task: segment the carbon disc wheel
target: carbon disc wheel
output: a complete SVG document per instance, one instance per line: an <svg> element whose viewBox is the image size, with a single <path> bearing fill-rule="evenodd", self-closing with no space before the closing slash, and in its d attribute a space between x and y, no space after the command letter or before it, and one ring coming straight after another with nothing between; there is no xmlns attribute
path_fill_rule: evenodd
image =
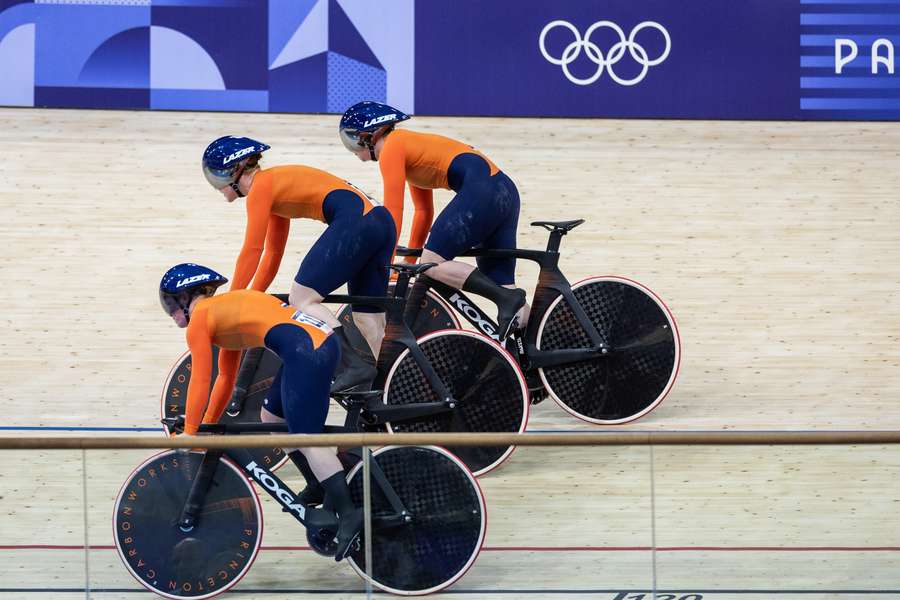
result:
<svg viewBox="0 0 900 600"><path fill-rule="evenodd" d="M250 568L260 548L263 527L259 499L250 483L229 459L221 459L194 527L185 533L177 523L204 453L169 450L151 457L139 466L124 483L116 499L113 523L116 549L127 569L148 590L167 598L199 600L212 597L233 587Z"/></svg>
<svg viewBox="0 0 900 600"><path fill-rule="evenodd" d="M374 532L372 542L372 584L385 591L402 595L424 595L444 589L462 577L476 559L484 540L486 528L486 510L483 495L474 477L459 459L443 448L430 447L385 447L373 452L372 461L377 464L392 489L409 513L409 521L405 524L379 527L379 519L395 514L394 508L374 477L372 483L372 519ZM363 506L363 477L360 463L347 475L354 502L359 506ZM349 556L351 566L362 578L366 579L365 544L364 539L361 548Z"/></svg>
<svg viewBox="0 0 900 600"><path fill-rule="evenodd" d="M390 432L486 432L519 433L525 430L529 413L529 398L527 384L515 360L495 342L478 333L461 330L445 330L426 335L418 340L419 347L456 402L456 407L448 411L413 420L387 423ZM390 406L444 401L431 386L410 352L407 348L399 356L392 366L385 381L384 402ZM513 450L514 446L460 447L448 448L478 477L501 465Z"/></svg>
<svg viewBox="0 0 900 600"><path fill-rule="evenodd" d="M540 368L539 374L548 392L560 406L575 416L595 424L619 424L639 418L655 408L665 397L676 379L680 360L680 341L675 321L665 304L650 290L632 280L616 277L598 277L582 281L572 286L573 293L609 350L607 355L591 360ZM537 333L537 348L546 351L593 347L587 334L577 321L574 311L560 294L550 305L544 314Z"/></svg>

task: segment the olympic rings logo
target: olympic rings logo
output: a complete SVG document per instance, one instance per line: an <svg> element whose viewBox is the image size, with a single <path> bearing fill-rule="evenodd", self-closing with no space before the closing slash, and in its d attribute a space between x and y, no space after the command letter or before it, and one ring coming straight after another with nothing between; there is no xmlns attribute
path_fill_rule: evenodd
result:
<svg viewBox="0 0 900 600"><path fill-rule="evenodd" d="M624 31L616 23L605 20L596 22L587 29L583 38L576 27L567 21L556 20L546 24L539 37L539 48L545 59L553 64L561 66L564 74L573 83L579 85L588 85L596 81L606 68L611 78L617 83L624 86L635 85L644 79L650 67L661 63L668 57L671 47L671 41L668 31L657 22L645 21L637 25L626 38ZM659 56L651 60L646 50L635 41L636 34L646 28L653 28L661 33L665 42L665 48ZM567 45L559 58L549 55L545 45L546 35L559 25L571 31L575 40ZM581 55L582 47L588 59L598 66L594 74L586 78L575 77L569 70L569 65ZM640 73L630 79L623 79L614 72L613 67L624 57L626 50L641 67ZM595 31L604 27L611 29L618 34L620 41L613 44L606 55L590 38Z"/></svg>

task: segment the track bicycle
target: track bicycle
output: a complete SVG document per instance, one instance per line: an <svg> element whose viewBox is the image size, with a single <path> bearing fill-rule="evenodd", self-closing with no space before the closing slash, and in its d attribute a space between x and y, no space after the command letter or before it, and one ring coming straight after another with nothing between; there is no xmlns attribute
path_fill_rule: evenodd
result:
<svg viewBox="0 0 900 600"><path fill-rule="evenodd" d="M326 297L325 302L375 305L385 309L387 326L378 359L374 387L383 391L381 397L369 397L359 427L363 430L382 430L404 432L492 432L517 433L525 430L530 408L527 384L516 360L494 341L476 332L451 327L429 333L417 339L403 318L410 278L430 267L426 265L397 264L390 267L398 274L391 295L386 297L334 295ZM243 398L234 398L221 422L259 420L260 408L281 361L270 351L259 348L255 364L249 350L243 358L236 386L244 386L248 392ZM190 355L185 353L171 372L163 392L162 417L171 419L184 414L186 394L190 376ZM477 477L500 465L514 451L514 446L461 447L449 447ZM250 450L258 457L257 462L275 469L288 459L280 448ZM437 323L459 323L451 317L439 317ZM341 318L352 324L352 318L342 313ZM432 316L424 320L430 324L436 323ZM359 343L366 343L356 331ZM435 312L442 308L434 301Z"/></svg>
<svg viewBox="0 0 900 600"><path fill-rule="evenodd" d="M611 276L588 278L571 285L559 268L559 250L562 237L585 221L580 219L560 222L538 221L530 225L546 228L550 233L546 250L472 250L462 256L524 259L536 262L540 270L529 320L525 330L515 332L505 342L506 348L516 355L529 383L534 402L546 392L567 412L588 422L607 425L624 423L642 417L661 403L675 382L680 362L680 339L674 318L662 300L646 287L627 278ZM497 326L493 319L461 291L428 278L429 294L435 292L473 327L487 336L497 340ZM397 256L421 256L421 250L397 248Z"/></svg>
<svg viewBox="0 0 900 600"><path fill-rule="evenodd" d="M113 520L115 542L120 558L133 576L148 590L170 599L209 598L230 589L246 574L261 548L263 525L261 505L251 479L304 527L310 547L321 555L334 556L338 518L331 511L298 503L297 494L246 448L184 452L172 450L153 455L136 468L124 483L116 499ZM483 544L486 524L486 508L483 495L473 475L458 458L443 448L429 446L395 447L373 450L370 465L372 537L371 584L385 591L405 595L421 595L444 589L460 578L474 562ZM337 395L335 400L348 411L343 427L326 427L327 432L357 432L364 423L368 401L382 398L380 391ZM363 505L362 448L341 453L353 499L357 506ZM232 422L201 426L200 433L227 434L287 432L286 425ZM363 533L360 544L349 553L347 561L360 577L367 580ZM164 419L167 429L181 431L182 419Z"/></svg>

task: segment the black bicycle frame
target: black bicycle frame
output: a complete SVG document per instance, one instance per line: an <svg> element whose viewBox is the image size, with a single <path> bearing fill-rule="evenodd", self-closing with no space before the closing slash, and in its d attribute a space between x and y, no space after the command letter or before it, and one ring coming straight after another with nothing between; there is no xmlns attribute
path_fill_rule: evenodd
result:
<svg viewBox="0 0 900 600"><path fill-rule="evenodd" d="M390 368L404 350L409 350L410 354L430 385L441 401L403 405L386 405L378 398L372 398L361 410L363 424L370 426L378 426L388 422L399 422L418 419L454 410L456 401L418 345L415 337L403 317L410 274L406 267L398 266L399 273L392 296L380 297L341 295L329 295L324 298L324 303L363 304L376 306L383 309L386 315L385 335L377 362L377 374L374 384L375 389L383 389ZM251 354L255 349L251 349L243 359L238 382L249 381L253 376L262 355L261 351ZM245 396L236 394L228 408L228 412L239 413ZM287 294L274 294L284 302L288 302ZM353 408L360 414L360 407L346 407L349 411Z"/></svg>
<svg viewBox="0 0 900 600"><path fill-rule="evenodd" d="M334 514L329 510L306 507L296 501L296 493L268 468L258 464L252 454L247 449L234 448L222 450L207 450L196 475L177 524L185 531L192 529L202 508L206 494L212 482L221 457L228 457L243 469L246 476L254 481L290 514L305 527L326 528L336 529L338 522ZM410 513L394 490L376 461L370 461L370 473L376 487L381 490L395 512L377 518L372 523L380 528L391 527L408 523L411 519ZM288 431L286 424L254 423L200 425L200 433L271 433ZM327 432L347 432L347 427L329 428Z"/></svg>
<svg viewBox="0 0 900 600"><path fill-rule="evenodd" d="M572 292L570 284L559 268L559 249L564 230L551 231L546 251L519 249L476 249L465 252L461 256L523 259L535 262L539 265L540 271L532 305L531 315L523 338L513 334L513 338L524 370L528 370L590 360L605 356L609 350L602 340L599 333ZM539 324L550 305L559 295L570 305L579 324L589 337L593 347L579 349L541 350L536 347ZM432 279L430 286L472 325L479 331L497 341L497 323L461 291ZM397 251L397 255L421 256L421 250L404 248Z"/></svg>

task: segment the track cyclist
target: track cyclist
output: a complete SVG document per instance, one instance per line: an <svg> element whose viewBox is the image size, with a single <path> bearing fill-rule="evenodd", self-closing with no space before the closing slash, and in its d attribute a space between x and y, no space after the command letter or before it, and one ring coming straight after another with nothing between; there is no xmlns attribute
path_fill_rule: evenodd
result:
<svg viewBox="0 0 900 600"><path fill-rule="evenodd" d="M283 360L262 407L262 422L277 422L286 420L291 433L322 433L328 411L331 380L341 354L340 345L326 323L280 302L277 298L255 290L234 290L214 297L215 291L229 280L210 268L190 263L182 263L171 268L163 276L158 290L162 306L180 328L186 328L186 337L192 359L192 370L187 395L184 433L195 436L201 423L216 423L224 411L235 381L242 349L266 346ZM339 519L336 560L343 560L359 536L363 518L362 511L353 504L342 466L333 448L305 448L300 449L308 470L301 468L308 485L305 495L319 484L324 492L324 507L334 511ZM213 344L219 347L219 373L210 394Z"/></svg>
<svg viewBox="0 0 900 600"><path fill-rule="evenodd" d="M259 159L270 146L246 137L224 136L210 143L203 154L202 165L206 180L230 202L246 196L247 224L244 242L236 263L231 289L267 290L275 276L283 256L292 218L307 218L324 222L328 227L312 246L302 261L289 294L290 305L325 322L337 332L341 345L343 362L332 389L341 391L369 385L375 376L375 363L384 333L385 317L381 308L364 305L353 305L353 319L372 350L372 356L362 356L354 351L340 323L321 302L325 296L347 282L349 294L367 296L386 296L389 278L388 266L396 241L396 231L389 212L351 184L327 172L307 166L290 165L261 169Z"/></svg>
<svg viewBox="0 0 900 600"><path fill-rule="evenodd" d="M394 128L397 124L410 118L401 111L377 102L360 102L347 109L339 124L340 138L344 145L362 161L378 161L383 180L385 206L393 216L397 232L401 232L404 198L404 183L408 184L415 209L409 247L424 248L420 259L422 263L440 263L427 272L428 276L453 287L486 297L498 306L499 339L504 340L513 328L524 326L527 315L525 292L514 285L515 259L477 258L478 268L452 259L472 248L511 249L516 247L516 233L520 204L517 188L511 180L480 152L465 144L442 136ZM437 188L453 190L456 195L432 223L434 213L432 191ZM410 295L410 306L417 307L426 284L424 280Z"/></svg>

